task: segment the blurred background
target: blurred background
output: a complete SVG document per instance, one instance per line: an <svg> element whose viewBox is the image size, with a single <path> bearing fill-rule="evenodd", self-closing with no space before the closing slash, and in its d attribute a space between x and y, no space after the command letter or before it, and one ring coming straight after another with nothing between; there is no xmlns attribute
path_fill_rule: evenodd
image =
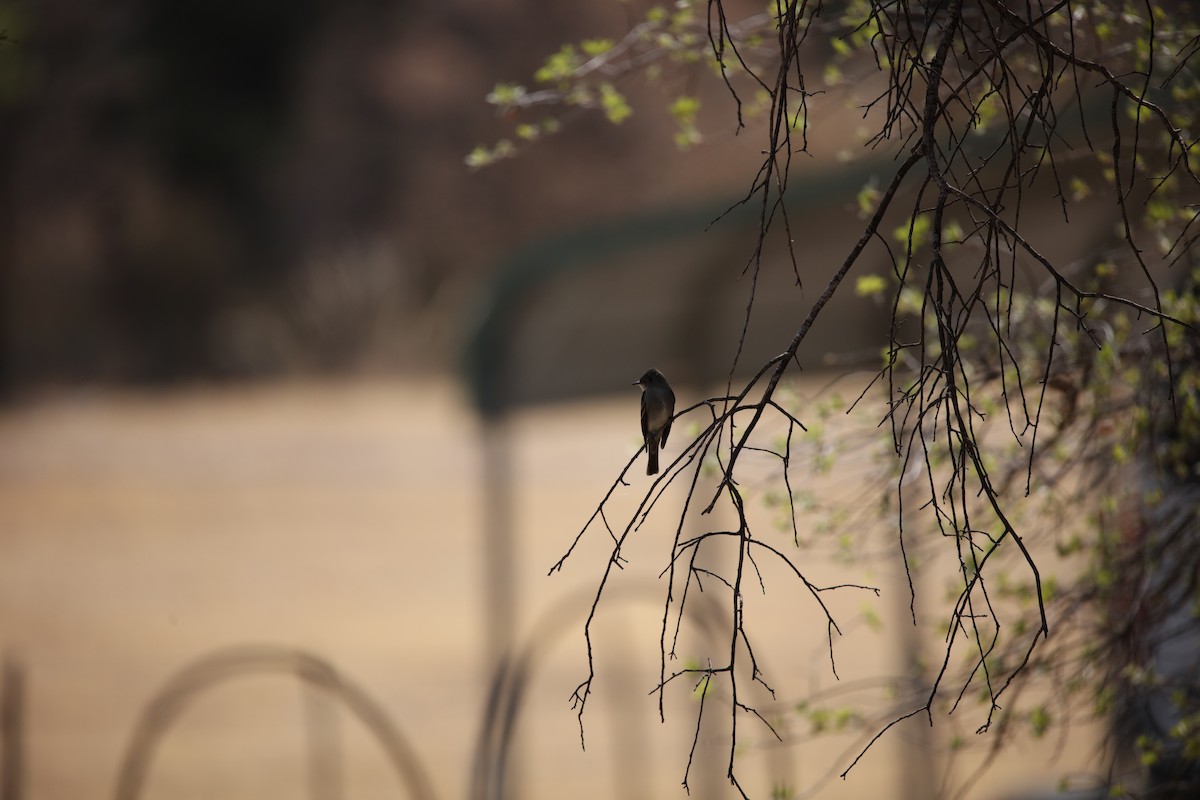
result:
<svg viewBox="0 0 1200 800"><path fill-rule="evenodd" d="M525 80L561 43L627 31L635 3L514 0L271 2L267 0L2 0L0 13L0 204L0 653L3 657L3 799L467 796L612 797L678 797L695 725L695 693L672 696L664 725L655 702L663 586L655 580L669 530L650 531L597 625L599 677L587 720L587 751L568 697L587 672L581 625L605 560L604 531L594 529L563 573L546 577L638 446L636 378L650 365L664 369L685 404L722 381L733 358L749 291L742 271L753 249L754 211L708 225L745 192L762 159L754 126L735 135L732 102L712 80L688 88L703 99L705 145L680 152L660 89L628 85L636 112L618 127L587 113L527 153L472 172L463 157L503 131L484 97L499 80ZM832 104L809 138L815 156L798 168L802 285L781 258L761 278L759 311L740 363L750 370L779 350L862 226L854 196L875 172L837 162L856 113ZM824 797L929 797L951 771L947 741L919 720L890 737L846 780L829 781L861 738L794 738L776 747L761 730L745 734L745 771L760 797L806 787ZM841 646L842 681L888 694L869 677L918 658L887 621L907 615L905 579L868 555L891 552L878 544L813 571L882 587L882 600L854 595L836 604L856 636ZM843 297L830 306L803 353L802 399L877 359L887 321L868 297ZM831 688L824 623L783 589L765 604L782 710ZM1055 751L1031 741L969 795L996 798L1013 789L1049 785L1093 751L1086 730ZM728 797L720 721L704 728L690 784L696 797ZM714 634L727 609L696 618L696 643ZM1075 234L1085 240L1108 222L1082 213ZM853 500L865 485L853 471L834 481ZM616 493L628 506L646 486L639 480Z"/></svg>
<svg viewBox="0 0 1200 800"><path fill-rule="evenodd" d="M463 167L467 152L502 131L483 99L501 78L526 78L561 42L620 32L629 12L621 3L594 2L557 10L513 2L119 3L5 2L0 23L10 38L0 50L3 61L4 297L0 382L10 394L32 385L98 383L165 384L173 381L366 371L445 371L461 344L464 313L498 255L532 238L585 222L740 188L758 153L741 145L680 157L671 141L667 114L644 113L615 128L598 115L579 116L569 135L548 140L529 157L475 173Z"/></svg>

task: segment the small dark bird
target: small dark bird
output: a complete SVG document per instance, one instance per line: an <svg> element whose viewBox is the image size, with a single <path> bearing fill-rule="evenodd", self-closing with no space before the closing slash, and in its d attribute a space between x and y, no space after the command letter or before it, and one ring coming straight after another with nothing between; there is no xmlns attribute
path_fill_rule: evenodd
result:
<svg viewBox="0 0 1200 800"><path fill-rule="evenodd" d="M659 470L658 458L659 448L666 445L674 414L675 396L664 375L656 369L651 368L644 373L639 380L633 383L642 389L641 402L641 428L648 457L647 466L647 475L657 474Z"/></svg>

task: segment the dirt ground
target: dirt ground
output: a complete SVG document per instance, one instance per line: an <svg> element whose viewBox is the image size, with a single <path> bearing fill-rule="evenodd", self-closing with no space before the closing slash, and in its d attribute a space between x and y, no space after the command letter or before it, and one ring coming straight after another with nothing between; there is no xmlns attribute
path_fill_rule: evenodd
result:
<svg viewBox="0 0 1200 800"><path fill-rule="evenodd" d="M481 425L450 383L294 384L149 393L85 393L53 397L0 415L0 654L23 673L24 798L58 800L110 796L138 717L173 674L204 656L235 646L276 646L316 655L367 694L411 742L440 798L465 797L486 694L482 532L491 512L484 507ZM636 447L636 392L624 398L521 413L512 423L518 640L546 640L516 730L515 797L679 797L699 700L687 685L670 697L665 725L650 694L658 678L663 582L655 580L672 529L666 517L651 517L612 586L614 600L596 623L597 680L585 719L588 749L583 752L568 695L587 674L581 620L605 562L605 532L594 528L561 574L546 576ZM218 682L178 710L147 767L144 798L405 797L374 738L354 715L288 675L256 671ZM821 778L844 768L858 738L812 739L802 720L786 713L800 699L862 684L901 657L894 624L877 633L860 624L868 600L887 623L907 613L907 600L887 572L857 570L885 591L878 601L859 593L831 603L855 634L837 646L840 681L830 675L824 625L801 590L782 588L749 603L763 620L758 654L778 693L770 714L796 744L783 749L743 715L738 762L755 797L768 797L774 784L824 798L903 797L902 785L937 786L946 767L950 733L908 723L889 734L845 780ZM1061 755L1053 742L1022 743L966 796L993 799L1019 787L1053 788L1058 776L1085 767L1095 735L1076 728ZM707 707L691 780L693 798L733 796L724 781L728 713L715 698ZM642 476L617 491L617 507L627 508L646 484ZM836 565L810 565L822 581Z"/></svg>

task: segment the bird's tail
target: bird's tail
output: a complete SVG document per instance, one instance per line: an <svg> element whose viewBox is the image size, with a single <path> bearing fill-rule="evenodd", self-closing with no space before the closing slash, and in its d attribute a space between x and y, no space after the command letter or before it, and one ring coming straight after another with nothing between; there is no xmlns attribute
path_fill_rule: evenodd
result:
<svg viewBox="0 0 1200 800"><path fill-rule="evenodd" d="M657 442L650 442L646 444L648 457L647 464L647 475L654 475L658 473L659 469L658 457L659 453L659 448Z"/></svg>

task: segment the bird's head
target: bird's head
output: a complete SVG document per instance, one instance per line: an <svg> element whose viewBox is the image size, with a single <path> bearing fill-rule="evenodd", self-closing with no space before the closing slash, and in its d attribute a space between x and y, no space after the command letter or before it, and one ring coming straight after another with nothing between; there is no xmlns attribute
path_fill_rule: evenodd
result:
<svg viewBox="0 0 1200 800"><path fill-rule="evenodd" d="M632 384L639 386L643 389L649 386L662 385L666 384L666 380L662 373L655 368L649 369L636 381Z"/></svg>

